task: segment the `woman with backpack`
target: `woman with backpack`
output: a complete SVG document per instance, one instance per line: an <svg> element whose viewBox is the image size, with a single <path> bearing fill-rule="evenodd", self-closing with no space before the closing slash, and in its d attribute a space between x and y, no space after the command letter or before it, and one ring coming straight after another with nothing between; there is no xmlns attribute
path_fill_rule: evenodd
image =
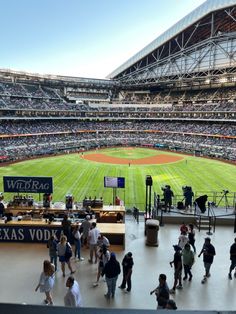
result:
<svg viewBox="0 0 236 314"><path fill-rule="evenodd" d="M67 237L64 235L62 235L60 239L60 241L57 246L58 256L59 256L59 260L61 263L61 267L63 275L64 278L65 276L65 265L67 262L68 267L71 272L71 274L75 273L75 271L73 271L71 265L72 249L70 244L67 240Z"/></svg>

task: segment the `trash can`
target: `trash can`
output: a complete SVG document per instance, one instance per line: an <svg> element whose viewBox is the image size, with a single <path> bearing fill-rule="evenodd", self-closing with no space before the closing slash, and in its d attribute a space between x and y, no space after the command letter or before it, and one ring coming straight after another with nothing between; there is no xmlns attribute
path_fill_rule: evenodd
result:
<svg viewBox="0 0 236 314"><path fill-rule="evenodd" d="M146 237L147 235L146 241L146 245L151 246L158 246L158 238L159 222L158 220L150 219L149 218L146 222Z"/></svg>

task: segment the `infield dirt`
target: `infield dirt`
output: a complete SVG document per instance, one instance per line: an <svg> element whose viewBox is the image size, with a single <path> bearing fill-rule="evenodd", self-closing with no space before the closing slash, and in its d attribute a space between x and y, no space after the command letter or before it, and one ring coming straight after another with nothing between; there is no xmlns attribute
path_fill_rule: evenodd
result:
<svg viewBox="0 0 236 314"><path fill-rule="evenodd" d="M82 156L80 156L84 159L92 161L101 163L120 164L140 165L157 164L162 164L176 162L184 159L184 157L180 156L175 156L164 154L153 156L148 157L144 158L134 159L121 158L109 156L104 154L97 153L95 154L90 154Z"/></svg>

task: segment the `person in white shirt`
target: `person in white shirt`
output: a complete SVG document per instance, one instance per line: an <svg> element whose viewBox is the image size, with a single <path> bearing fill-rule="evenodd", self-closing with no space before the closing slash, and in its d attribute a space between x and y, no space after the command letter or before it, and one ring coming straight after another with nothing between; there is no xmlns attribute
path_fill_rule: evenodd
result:
<svg viewBox="0 0 236 314"><path fill-rule="evenodd" d="M74 278L73 276L69 276L66 282L66 287L68 287L68 290L64 298L64 302L65 306L72 307L81 307L82 305L82 301L79 284L78 283Z"/></svg>
<svg viewBox="0 0 236 314"><path fill-rule="evenodd" d="M96 226L96 224L97 223L93 222L91 227L91 231L90 229L88 239L90 251L90 257L89 262L92 263L93 263L93 256L95 256L95 263L97 263L97 246L98 238L100 234L100 232Z"/></svg>
<svg viewBox="0 0 236 314"><path fill-rule="evenodd" d="M98 241L97 243L98 247L103 247L104 245L108 248L110 246L110 242L109 242L108 238L101 234L98 236Z"/></svg>
<svg viewBox="0 0 236 314"><path fill-rule="evenodd" d="M185 231L183 231L179 237L178 240L179 240L178 244L182 250L189 241L189 240Z"/></svg>

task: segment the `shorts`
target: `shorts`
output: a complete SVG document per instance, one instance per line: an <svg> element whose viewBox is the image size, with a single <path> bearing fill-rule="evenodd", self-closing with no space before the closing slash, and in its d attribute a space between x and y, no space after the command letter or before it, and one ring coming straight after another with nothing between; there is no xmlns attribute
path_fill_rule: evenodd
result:
<svg viewBox="0 0 236 314"><path fill-rule="evenodd" d="M59 260L61 263L66 262L66 260L65 256L59 256Z"/></svg>

